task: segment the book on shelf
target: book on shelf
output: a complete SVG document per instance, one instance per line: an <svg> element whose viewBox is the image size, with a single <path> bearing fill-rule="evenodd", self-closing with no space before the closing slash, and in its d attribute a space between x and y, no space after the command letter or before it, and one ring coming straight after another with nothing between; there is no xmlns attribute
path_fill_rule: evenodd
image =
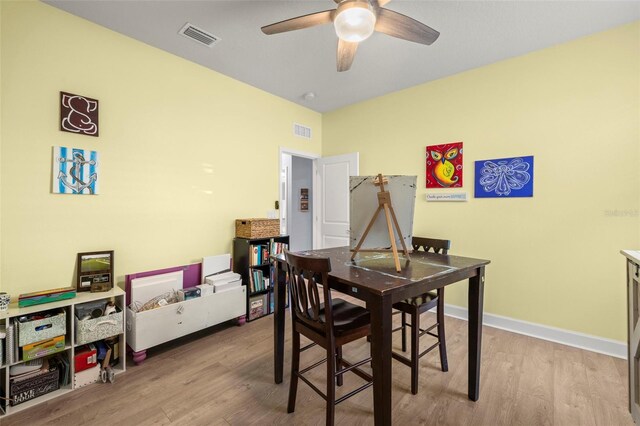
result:
<svg viewBox="0 0 640 426"><path fill-rule="evenodd" d="M13 319L10 319L8 324L6 328L6 364L10 364L16 361L14 358L14 349L15 341L14 328Z"/></svg>
<svg viewBox="0 0 640 426"><path fill-rule="evenodd" d="M271 245L271 255L275 255L283 253L284 250L288 248L288 244L286 243L281 242L273 241Z"/></svg>
<svg viewBox="0 0 640 426"><path fill-rule="evenodd" d="M250 265L262 265L268 263L269 257L269 249L268 245L261 244L257 245L250 245Z"/></svg>
<svg viewBox="0 0 640 426"><path fill-rule="evenodd" d="M265 277L263 271L259 269L255 269L251 268L250 271L249 278L250 292L257 292L265 290L270 288L270 282L269 277Z"/></svg>

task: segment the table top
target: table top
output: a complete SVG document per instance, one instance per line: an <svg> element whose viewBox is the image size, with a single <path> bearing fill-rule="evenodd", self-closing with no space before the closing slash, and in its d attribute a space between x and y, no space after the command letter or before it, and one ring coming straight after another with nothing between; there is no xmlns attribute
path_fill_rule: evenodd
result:
<svg viewBox="0 0 640 426"><path fill-rule="evenodd" d="M622 254L630 260L636 263L640 263L640 250L621 250L621 254Z"/></svg>
<svg viewBox="0 0 640 426"><path fill-rule="evenodd" d="M396 272L392 252L359 252L355 259L351 262L351 252L349 246L333 248L296 252L296 254L330 258L332 270L329 275L339 281L358 287L365 288L369 291L380 295L401 290L409 284L418 282L423 283L436 280L451 274L474 270L479 267L489 264L489 260L478 259L449 255L445 255L415 251L411 253L409 261L402 253L399 254L402 271ZM275 259L284 263L284 254L278 254Z"/></svg>

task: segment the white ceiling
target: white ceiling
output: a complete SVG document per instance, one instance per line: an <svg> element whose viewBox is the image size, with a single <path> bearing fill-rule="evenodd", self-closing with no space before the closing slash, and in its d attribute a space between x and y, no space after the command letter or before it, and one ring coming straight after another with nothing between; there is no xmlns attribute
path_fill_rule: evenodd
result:
<svg viewBox="0 0 640 426"><path fill-rule="evenodd" d="M416 19L439 31L442 36L430 47L376 33L360 45L351 70L339 74L336 70L336 54L337 38L331 25L267 36L260 31L261 26L300 15L336 8L333 0L244 1L128 0L44 0L49 4L156 47L319 112L324 112L419 84L543 48L640 19L640 1L520 1L418 1L392 0L386 7ZM222 39L210 49L177 34L187 21ZM314 91L314 100L305 100L303 94Z"/></svg>

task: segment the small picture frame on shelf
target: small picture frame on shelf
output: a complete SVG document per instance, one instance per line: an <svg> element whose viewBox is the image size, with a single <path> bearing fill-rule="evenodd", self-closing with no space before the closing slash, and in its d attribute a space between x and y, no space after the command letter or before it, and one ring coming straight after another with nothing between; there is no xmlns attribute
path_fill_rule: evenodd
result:
<svg viewBox="0 0 640 426"><path fill-rule="evenodd" d="M77 258L77 292L85 291L96 292L110 291L113 287L114 252L112 251L102 251L78 253Z"/></svg>

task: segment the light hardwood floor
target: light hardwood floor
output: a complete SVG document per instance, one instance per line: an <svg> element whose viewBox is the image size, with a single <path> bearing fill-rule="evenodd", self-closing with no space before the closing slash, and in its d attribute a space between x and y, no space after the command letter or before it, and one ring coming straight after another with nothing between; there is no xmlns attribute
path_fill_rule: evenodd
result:
<svg viewBox="0 0 640 426"><path fill-rule="evenodd" d="M286 414L289 375L290 319L287 313L287 334L284 383L277 385L273 382L272 316L239 327L226 324L151 350L148 358L140 367L130 363L126 373L117 377L116 384L95 384L20 413L0 419L1 426L49 424L54 425L224 425L275 424L324 425L324 401L303 383L299 383L296 411L292 414ZM449 372L440 372L437 350L422 358L419 395L411 396L409 368L393 361L393 424L492 425L633 425L627 409L627 373L626 361L487 327L483 335L482 368L480 400L474 403L467 399L467 337L466 322L446 317ZM336 407L336 423L347 425L373 425L372 390L368 389ZM368 343L363 339L344 347L344 359L360 359L369 353ZM323 351L314 347L302 354L301 365L308 365L322 357ZM339 396L362 382L352 374L347 374ZM312 378L320 387L324 387L324 364L313 371ZM399 349L399 334L395 333L394 348Z"/></svg>

